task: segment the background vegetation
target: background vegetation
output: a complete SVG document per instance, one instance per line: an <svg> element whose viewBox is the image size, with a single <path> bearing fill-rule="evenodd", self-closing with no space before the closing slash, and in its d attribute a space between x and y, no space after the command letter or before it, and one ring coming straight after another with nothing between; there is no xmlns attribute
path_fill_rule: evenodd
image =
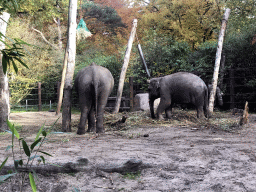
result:
<svg viewBox="0 0 256 192"><path fill-rule="evenodd" d="M222 90L227 96L223 102L229 103L230 68L235 70L235 77L242 77L234 80L236 85L235 91L235 100L254 102L256 95L255 89L256 85L255 70L255 45L253 39L255 34L255 0L222 0L218 1L212 0L152 0L148 1L138 0L80 0L78 4L78 10L77 23L82 17L93 35L86 39L82 39L77 42L77 51L75 75L82 68L93 62L106 67L111 71L115 79L115 89L112 95L116 95L120 71L123 63L123 58L134 17L138 19L137 36L142 47L145 58L152 77L162 76L179 71L188 71L197 74L207 83L211 82L215 58L219 30L223 14L226 7L232 8L225 39L223 51L226 57L225 67L223 73L225 77L222 84ZM66 42L68 0L52 0L48 1L42 0L29 0L21 4L19 14L12 17L9 24L7 36L24 40L32 45L26 47L28 53L26 58L29 69L21 68L17 75L11 71L9 72L12 104L18 103L28 94L30 89L40 80L48 90L54 90L53 84L61 79L61 74L64 50ZM138 40L135 41L128 69L126 83L130 75L136 77L136 82L140 84L141 91L147 91L146 81L147 77L136 47ZM58 45L61 36L62 49L56 49ZM41 31L48 43L34 29ZM60 19L60 32L56 23ZM250 108L256 110L256 104Z"/></svg>

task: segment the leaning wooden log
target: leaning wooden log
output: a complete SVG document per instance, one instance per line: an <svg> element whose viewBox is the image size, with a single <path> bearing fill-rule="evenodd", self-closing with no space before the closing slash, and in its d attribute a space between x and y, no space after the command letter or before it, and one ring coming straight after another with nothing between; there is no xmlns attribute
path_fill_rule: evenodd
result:
<svg viewBox="0 0 256 192"><path fill-rule="evenodd" d="M133 22L133 24L130 36L128 41L127 48L125 54L124 61L121 72L119 80L119 84L117 92L117 96L115 106L113 113L114 114L118 113L120 107L122 94L123 90L124 82L130 58L130 55L134 38L136 33L137 21L137 19L134 19Z"/></svg>
<svg viewBox="0 0 256 192"><path fill-rule="evenodd" d="M249 112L248 102L246 101L245 107L243 113L243 114L240 120L240 124L241 126L247 124L249 121L248 116L249 118L249 115L248 110Z"/></svg>
<svg viewBox="0 0 256 192"><path fill-rule="evenodd" d="M228 7L225 12L223 17L221 29L219 35L218 41L218 45L216 53L215 65L214 70L212 84L213 88L210 94L209 99L209 111L210 115L213 113L214 103L216 91L217 84L219 71L221 56L223 44L225 32L226 27L229 16L231 10Z"/></svg>

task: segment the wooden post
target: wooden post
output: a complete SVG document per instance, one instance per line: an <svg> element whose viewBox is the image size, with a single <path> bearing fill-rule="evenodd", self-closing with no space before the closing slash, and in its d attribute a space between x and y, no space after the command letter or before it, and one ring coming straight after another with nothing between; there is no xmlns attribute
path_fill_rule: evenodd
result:
<svg viewBox="0 0 256 192"><path fill-rule="evenodd" d="M210 115L213 113L214 103L218 78L220 63L222 50L224 37L225 33L225 31L228 19L230 13L230 9L228 7L225 12L223 17L222 24L220 32L218 41L218 45L216 55L215 65L213 77L212 84L213 88L210 94L209 105L209 111Z"/></svg>
<svg viewBox="0 0 256 192"><path fill-rule="evenodd" d="M130 93L130 111L133 111L134 109L134 98L133 93L134 95L133 88L133 77L129 77L129 81Z"/></svg>
<svg viewBox="0 0 256 192"><path fill-rule="evenodd" d="M63 66L62 77L59 91L58 98L58 102L57 107L56 114L57 116L60 112L62 104L63 97L63 93L65 81L67 69L68 56L67 47L66 49L64 59Z"/></svg>
<svg viewBox="0 0 256 192"><path fill-rule="evenodd" d="M113 110L114 115L116 113L118 113L120 106L122 94L124 83L126 73L129 62L130 56L132 45L136 32L137 23L137 19L134 19L133 22L132 30L131 31L130 38L129 38L127 47L124 59L124 61L120 76L118 89L117 94L116 102L114 112Z"/></svg>
<svg viewBox="0 0 256 192"><path fill-rule="evenodd" d="M248 114L249 110L248 103L246 100L245 106L242 117L241 118L239 123L241 126L247 124L249 121L249 112Z"/></svg>
<svg viewBox="0 0 256 192"><path fill-rule="evenodd" d="M38 111L41 111L42 110L42 106L41 95L41 82L38 82Z"/></svg>

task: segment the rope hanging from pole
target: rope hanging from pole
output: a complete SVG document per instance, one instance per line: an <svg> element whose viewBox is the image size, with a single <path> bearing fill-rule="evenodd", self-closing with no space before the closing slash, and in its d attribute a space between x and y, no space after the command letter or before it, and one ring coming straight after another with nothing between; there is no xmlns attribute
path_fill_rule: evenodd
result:
<svg viewBox="0 0 256 192"><path fill-rule="evenodd" d="M147 74L150 79L150 76L151 78L150 73L149 71L145 60L144 57L141 46L139 42L137 34L136 33L137 42L138 40L138 45L137 45L141 59L143 63Z"/></svg>

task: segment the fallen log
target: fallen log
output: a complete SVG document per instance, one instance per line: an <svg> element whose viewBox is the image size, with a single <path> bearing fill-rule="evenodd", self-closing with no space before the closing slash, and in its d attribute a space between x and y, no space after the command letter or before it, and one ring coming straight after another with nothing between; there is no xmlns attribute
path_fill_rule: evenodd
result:
<svg viewBox="0 0 256 192"><path fill-rule="evenodd" d="M16 168L12 165L8 165L3 167L0 172L0 175L7 174L11 171L16 172L17 169L17 172L34 172L39 173L43 175L55 174L60 173L76 173L82 171L88 170L89 166L87 166L89 161L85 158L79 158L76 163L70 162L63 164L50 164L40 165L36 166L36 165L25 167L18 167L15 169Z"/></svg>
<svg viewBox="0 0 256 192"><path fill-rule="evenodd" d="M123 164L117 165L119 164L107 165L101 165L97 167L97 169L105 172L111 173L115 172L123 174L129 172L135 172L139 171L142 165L142 161L141 160L131 159L129 160Z"/></svg>
<svg viewBox="0 0 256 192"><path fill-rule="evenodd" d="M123 174L131 172L135 172L145 168L149 167L149 165L144 165L141 160L133 159L131 159L121 164L102 164L94 165L89 163L88 159L84 158L80 158L76 163L70 162L63 164L50 164L35 166L23 167L19 167L17 168L17 172L35 172L38 174L44 175L46 176L50 174L65 173L74 173L91 171L95 170L97 171L99 170L104 172L111 173L115 172ZM16 172L14 167L13 165L11 166L4 166L0 172L0 175L4 175L10 173L10 171Z"/></svg>

